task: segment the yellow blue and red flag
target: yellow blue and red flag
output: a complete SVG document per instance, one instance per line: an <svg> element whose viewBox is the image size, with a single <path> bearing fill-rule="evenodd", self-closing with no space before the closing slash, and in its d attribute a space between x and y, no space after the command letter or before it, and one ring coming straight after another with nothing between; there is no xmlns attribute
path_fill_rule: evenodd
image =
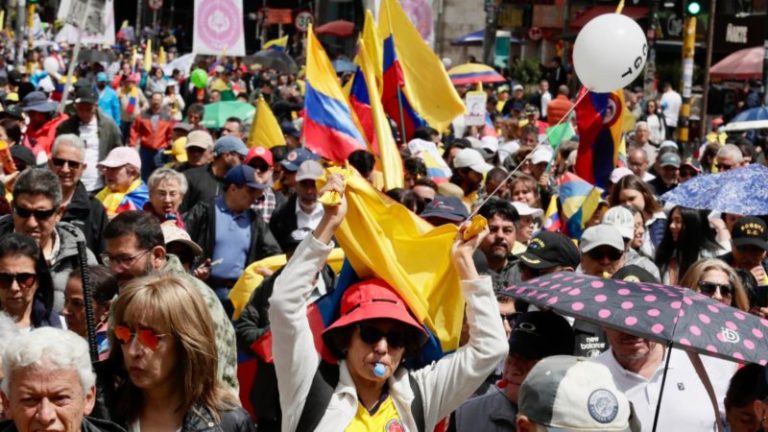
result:
<svg viewBox="0 0 768 432"><path fill-rule="evenodd" d="M586 224L594 214L599 205L603 190L586 181L573 173L567 172L558 179L559 189L559 194L558 198L561 211L559 219L562 224L560 230L563 233L574 239L580 239Z"/></svg>
<svg viewBox="0 0 768 432"><path fill-rule="evenodd" d="M286 50L288 42L288 35L280 38L270 40L264 43L261 50L268 50L279 51L281 52Z"/></svg>
<svg viewBox="0 0 768 432"><path fill-rule="evenodd" d="M610 174L619 162L622 138L622 119L625 111L623 93L621 89L608 93L598 93L590 92L582 98L583 93L589 91L583 87L578 97L582 100L575 106L579 138L579 144L575 169L577 175L591 184L604 188L608 187Z"/></svg>

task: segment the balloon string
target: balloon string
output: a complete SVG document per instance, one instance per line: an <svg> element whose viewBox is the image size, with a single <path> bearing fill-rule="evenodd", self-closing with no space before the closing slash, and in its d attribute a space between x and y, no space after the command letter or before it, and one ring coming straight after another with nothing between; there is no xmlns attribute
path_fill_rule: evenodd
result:
<svg viewBox="0 0 768 432"><path fill-rule="evenodd" d="M620 0L618 5L616 11L617 14L621 14L623 10L624 4L624 0Z"/></svg>
<svg viewBox="0 0 768 432"><path fill-rule="evenodd" d="M538 144L533 149L505 178L488 196L484 198L481 202L466 219L469 220L476 215L479 211L499 190L525 163L533 154L537 148L543 145L550 147L552 146L548 143L544 144L544 141L549 139L548 135L544 134L539 140ZM565 121L570 119L571 114L586 95L591 92L587 90L582 92L582 93L571 107L560 119L557 124L550 127L556 127L560 125ZM553 158L557 155L553 154Z"/></svg>

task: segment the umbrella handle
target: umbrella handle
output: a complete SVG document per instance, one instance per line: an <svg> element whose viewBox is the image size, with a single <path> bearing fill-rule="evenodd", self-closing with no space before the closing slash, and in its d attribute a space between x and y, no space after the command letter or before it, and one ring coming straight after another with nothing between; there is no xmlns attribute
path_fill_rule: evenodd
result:
<svg viewBox="0 0 768 432"><path fill-rule="evenodd" d="M669 342L666 347L666 357L665 364L662 377L661 387L660 389L655 412L654 417L652 432L656 432L659 416L663 394L667 376L670 361L672 350L672 342Z"/></svg>
<svg viewBox="0 0 768 432"><path fill-rule="evenodd" d="M686 351L691 362L705 388L715 414L716 423L718 432L723 432L724 428L723 423L720 418L720 414L717 400L712 383L698 353L690 351Z"/></svg>

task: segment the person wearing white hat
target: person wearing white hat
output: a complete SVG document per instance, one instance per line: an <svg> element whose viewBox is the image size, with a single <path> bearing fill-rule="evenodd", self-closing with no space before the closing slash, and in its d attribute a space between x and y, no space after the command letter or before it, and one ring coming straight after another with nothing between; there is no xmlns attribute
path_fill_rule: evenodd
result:
<svg viewBox="0 0 768 432"><path fill-rule="evenodd" d="M631 247L633 241L638 233L636 228L640 228L639 237L641 240L644 229L642 215L633 208L624 206L616 206L607 210L602 217L602 224L611 225L618 229L625 243L625 266L632 265L638 266L652 274L657 280L661 280L659 269L652 260L639 254L636 250Z"/></svg>
<svg viewBox="0 0 768 432"><path fill-rule="evenodd" d="M543 215L543 210L538 208L534 208L525 203L519 202L511 202L520 217L516 224L516 240L512 250L512 254L517 256L525 252L537 226L539 225L540 219Z"/></svg>
<svg viewBox="0 0 768 432"><path fill-rule="evenodd" d="M110 218L124 211L133 210L141 210L149 199L149 192L147 187L140 177L142 164L139 154L135 149L127 146L123 146L112 149L105 160L100 162L97 166L101 171L105 179L106 186L95 197L102 202Z"/></svg>
<svg viewBox="0 0 768 432"><path fill-rule="evenodd" d="M483 182L483 177L494 167L487 163L479 151L471 148L467 148L459 151L453 161L454 169L453 176L451 182L461 187L464 192L464 196L463 200L469 209L478 197L478 190Z"/></svg>

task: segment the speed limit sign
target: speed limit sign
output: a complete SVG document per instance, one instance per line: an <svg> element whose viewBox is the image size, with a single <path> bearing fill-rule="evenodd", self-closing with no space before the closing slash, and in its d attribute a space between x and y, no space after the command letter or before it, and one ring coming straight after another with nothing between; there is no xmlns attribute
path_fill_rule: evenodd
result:
<svg viewBox="0 0 768 432"><path fill-rule="evenodd" d="M163 0L148 0L147 3L148 3L148 7L152 10L158 10L162 7L163 3Z"/></svg>
<svg viewBox="0 0 768 432"><path fill-rule="evenodd" d="M294 23L297 30L301 32L305 32L308 30L309 26L313 21L313 16L311 12L307 11L302 11L296 15Z"/></svg>

